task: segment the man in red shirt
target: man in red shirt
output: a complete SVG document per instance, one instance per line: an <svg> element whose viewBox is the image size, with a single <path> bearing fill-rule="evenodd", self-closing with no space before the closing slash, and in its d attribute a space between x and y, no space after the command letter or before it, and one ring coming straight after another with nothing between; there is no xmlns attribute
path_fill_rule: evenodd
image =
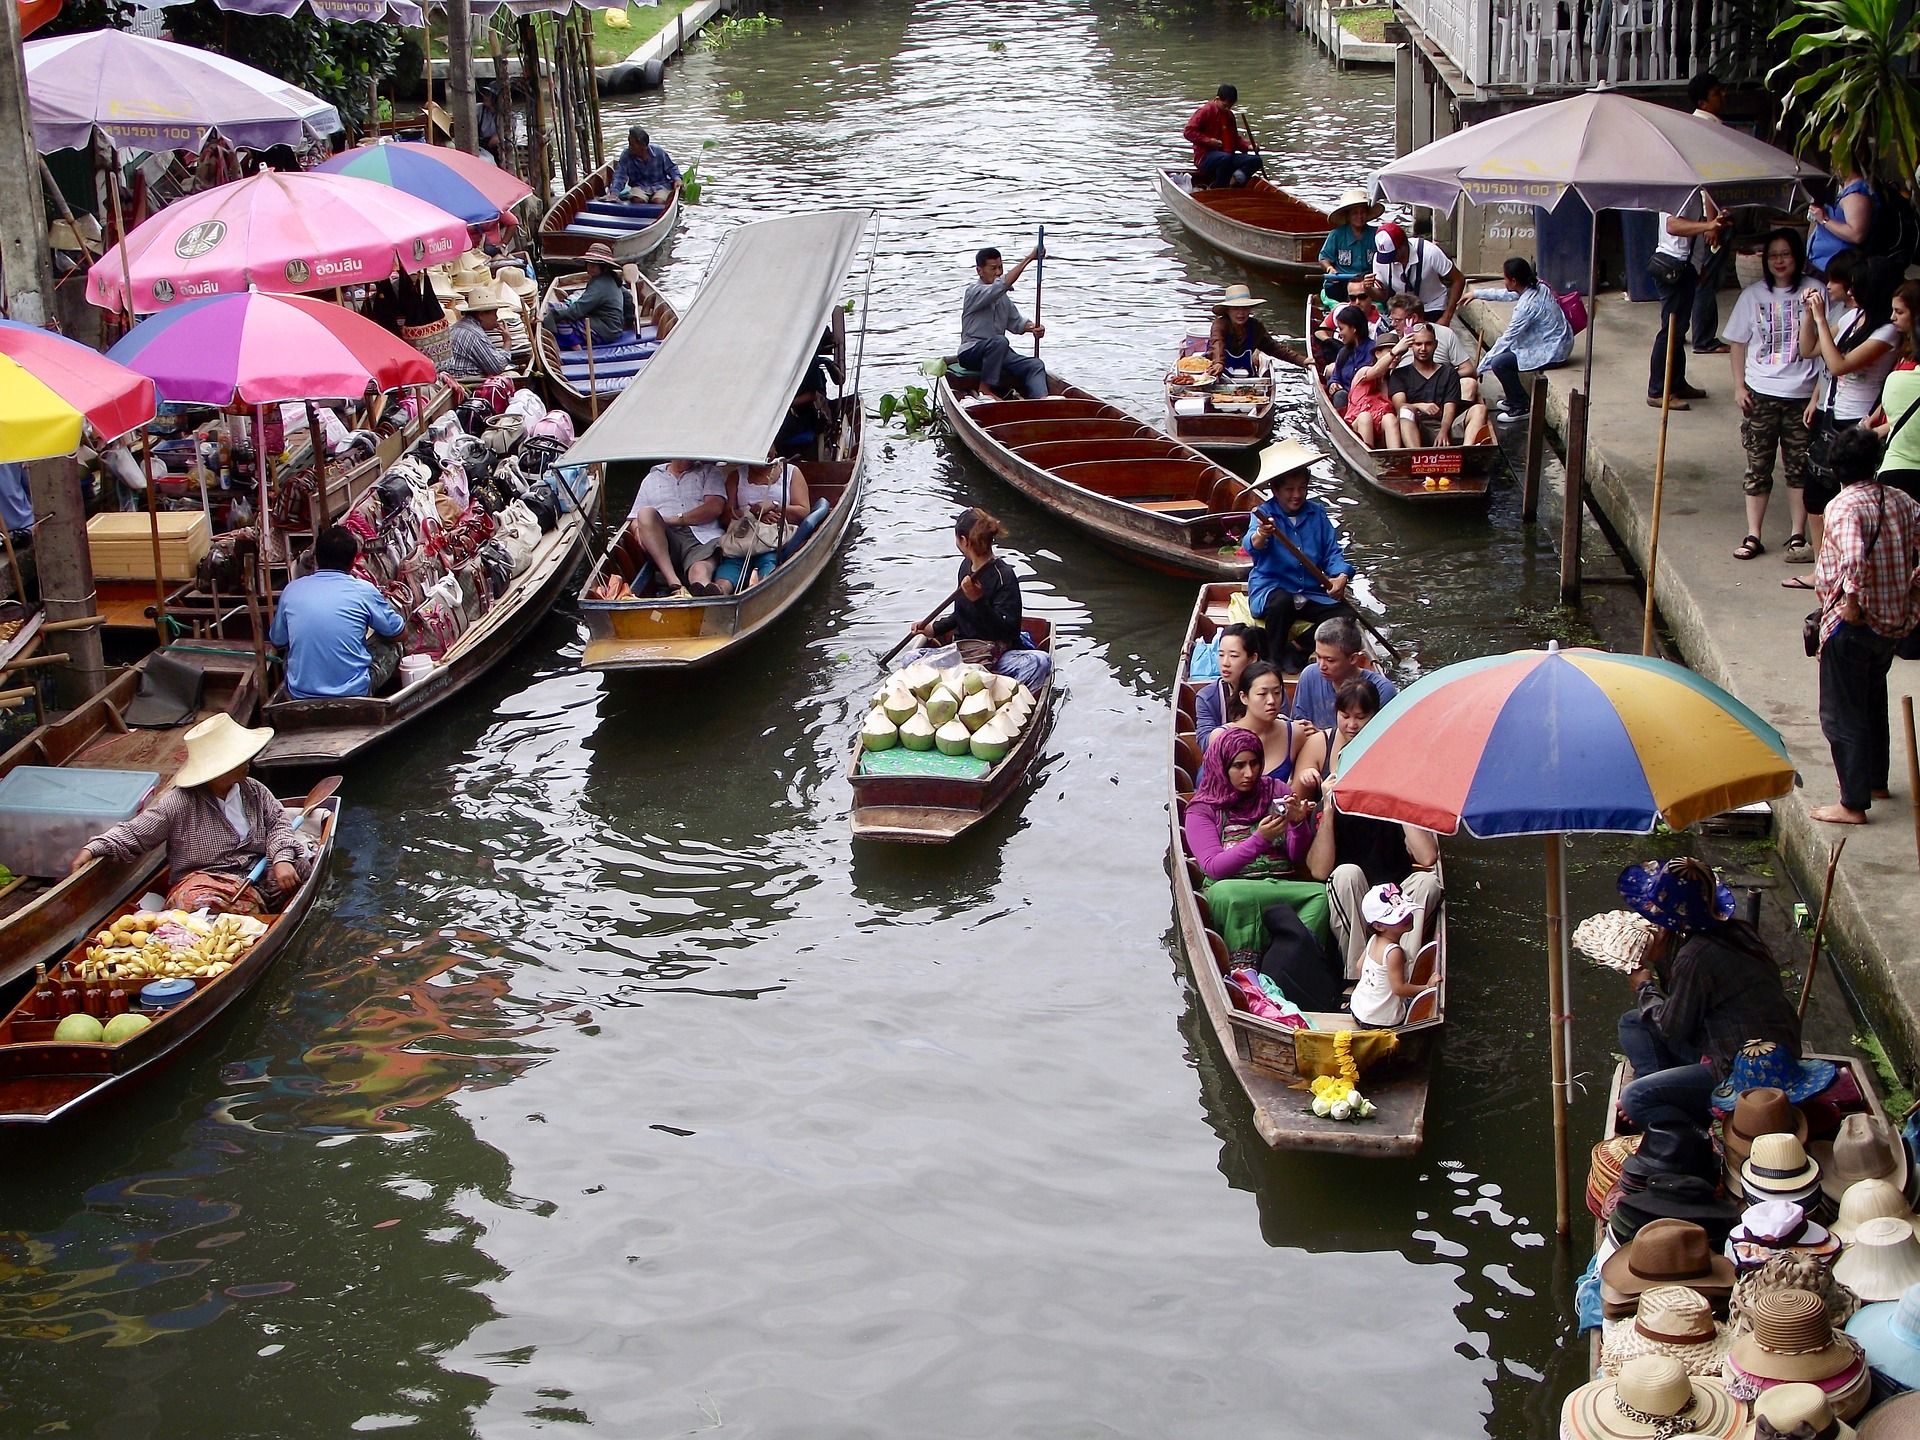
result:
<svg viewBox="0 0 1920 1440"><path fill-rule="evenodd" d="M1234 116L1234 107L1237 103L1237 88L1231 84L1221 84L1215 97L1202 105L1191 116L1184 129L1184 137L1193 145L1195 170L1200 184L1207 186L1245 186L1249 176L1263 168L1261 156L1245 147Z"/></svg>

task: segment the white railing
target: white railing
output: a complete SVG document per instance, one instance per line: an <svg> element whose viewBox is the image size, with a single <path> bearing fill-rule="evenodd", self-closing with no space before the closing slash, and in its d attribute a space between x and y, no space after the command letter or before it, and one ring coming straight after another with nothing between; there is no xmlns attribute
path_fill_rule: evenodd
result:
<svg viewBox="0 0 1920 1440"><path fill-rule="evenodd" d="M1486 85L1488 0L1398 0L1399 6L1462 72L1475 85Z"/></svg>
<svg viewBox="0 0 1920 1440"><path fill-rule="evenodd" d="M1749 24L1736 0L1401 0L1401 8L1476 86L1536 90L1584 89L1599 83L1621 86L1684 84L1693 72L1710 67L1727 83L1757 78L1754 38L1743 32Z"/></svg>

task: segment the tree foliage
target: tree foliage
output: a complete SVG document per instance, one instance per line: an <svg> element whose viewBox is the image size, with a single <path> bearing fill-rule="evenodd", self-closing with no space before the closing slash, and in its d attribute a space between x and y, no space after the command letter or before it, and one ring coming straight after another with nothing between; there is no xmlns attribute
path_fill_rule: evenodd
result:
<svg viewBox="0 0 1920 1440"><path fill-rule="evenodd" d="M1837 171L1857 166L1865 176L1912 186L1920 154L1920 92L1910 75L1914 54L1920 47L1920 30L1906 22L1904 0L1797 0L1794 14L1774 28L1773 37L1793 37L1788 54L1767 76L1770 86L1791 81L1782 106L1785 130L1830 159Z"/></svg>
<svg viewBox="0 0 1920 1440"><path fill-rule="evenodd" d="M343 23L318 19L305 11L291 17L255 16L222 11L209 0L196 0L167 9L168 30L178 42L222 53L309 90L333 104L354 132L365 128L371 105L370 82L390 79L402 49L400 27L391 24Z"/></svg>

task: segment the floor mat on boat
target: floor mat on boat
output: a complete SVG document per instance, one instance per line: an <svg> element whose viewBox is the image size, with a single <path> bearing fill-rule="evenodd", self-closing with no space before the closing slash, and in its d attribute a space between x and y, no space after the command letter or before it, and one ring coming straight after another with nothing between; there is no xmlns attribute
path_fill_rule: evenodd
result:
<svg viewBox="0 0 1920 1440"><path fill-rule="evenodd" d="M897 746L883 751L864 751L860 761L860 774L902 777L931 777L967 780L981 780L992 770L992 765L971 755L947 755L937 750L916 751Z"/></svg>

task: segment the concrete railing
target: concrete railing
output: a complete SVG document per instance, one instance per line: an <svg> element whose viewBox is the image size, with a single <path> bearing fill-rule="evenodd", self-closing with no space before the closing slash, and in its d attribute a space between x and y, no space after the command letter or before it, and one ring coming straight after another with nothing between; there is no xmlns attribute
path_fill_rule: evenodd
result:
<svg viewBox="0 0 1920 1440"><path fill-rule="evenodd" d="M1602 82L1623 87L1684 84L1691 74L1708 66L1729 83L1758 78L1759 63L1750 20L1738 0L1399 0L1399 7L1477 88L1580 91Z"/></svg>

